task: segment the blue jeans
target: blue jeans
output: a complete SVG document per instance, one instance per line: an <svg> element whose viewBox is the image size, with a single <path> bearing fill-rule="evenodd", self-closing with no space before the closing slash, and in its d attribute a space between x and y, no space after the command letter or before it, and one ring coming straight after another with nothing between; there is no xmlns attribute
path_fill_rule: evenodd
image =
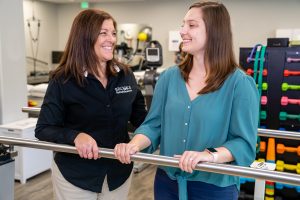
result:
<svg viewBox="0 0 300 200"><path fill-rule="evenodd" d="M226 187L219 187L214 185L203 182L197 181L188 181L187 186L188 200L238 200L238 191L235 185L230 186ZM154 184L154 194L155 200L178 200L178 185L176 180L171 180L163 170L158 168L156 174Z"/></svg>

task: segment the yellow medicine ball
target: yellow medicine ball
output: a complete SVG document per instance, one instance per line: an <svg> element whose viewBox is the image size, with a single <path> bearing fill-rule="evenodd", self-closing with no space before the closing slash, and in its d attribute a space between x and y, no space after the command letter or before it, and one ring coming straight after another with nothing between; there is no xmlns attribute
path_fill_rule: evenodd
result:
<svg viewBox="0 0 300 200"><path fill-rule="evenodd" d="M143 32L142 32L138 34L138 39L141 41L146 41L147 39L147 34Z"/></svg>

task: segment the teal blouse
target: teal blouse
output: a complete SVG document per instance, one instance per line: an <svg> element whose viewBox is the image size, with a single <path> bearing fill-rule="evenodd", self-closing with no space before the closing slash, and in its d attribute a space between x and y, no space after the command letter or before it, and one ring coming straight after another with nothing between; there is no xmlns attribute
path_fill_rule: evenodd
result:
<svg viewBox="0 0 300 200"><path fill-rule="evenodd" d="M160 154L172 157L176 154L181 155L185 150L194 151L202 151L210 147L226 147L232 154L234 158L233 164L243 166L249 166L255 158L256 153L256 149L259 101L258 92L253 78L247 75L241 69L236 69L225 81L221 88L214 92L201 95L191 101L183 78L178 67L175 66L168 69L162 73L156 85L150 110L144 122L135 132L146 135L151 141L151 145L143 151L150 153L156 150L160 144ZM170 178L178 181L180 199L186 199L186 180L193 181L201 181L223 187L235 184L239 189L239 177L229 175L219 174L201 171L195 171L191 174L182 171L178 168L168 167L160 167L164 169Z"/></svg>

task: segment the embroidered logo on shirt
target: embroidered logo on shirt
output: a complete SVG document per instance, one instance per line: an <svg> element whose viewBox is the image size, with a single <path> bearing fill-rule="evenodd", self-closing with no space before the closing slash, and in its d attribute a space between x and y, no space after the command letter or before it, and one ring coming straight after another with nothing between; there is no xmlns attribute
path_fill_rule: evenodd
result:
<svg viewBox="0 0 300 200"><path fill-rule="evenodd" d="M132 90L131 86L123 86L115 88L116 94L119 94L132 92Z"/></svg>

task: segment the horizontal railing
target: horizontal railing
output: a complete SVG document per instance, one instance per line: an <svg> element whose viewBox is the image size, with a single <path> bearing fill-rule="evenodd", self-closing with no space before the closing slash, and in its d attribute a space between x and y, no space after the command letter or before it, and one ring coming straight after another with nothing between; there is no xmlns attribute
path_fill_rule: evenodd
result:
<svg viewBox="0 0 300 200"><path fill-rule="evenodd" d="M207 163L206 162L197 164L195 170L205 171L210 172L216 173L225 174L236 176L247 177L256 179L260 179L294 185L300 185L300 175L289 173L256 169L248 167L244 167L233 165L223 164ZM42 149L51 150L58 152L63 152L67 153L78 154L76 149L74 146L38 141L40 140L34 140L18 138L10 137L0 136L0 143L8 145L13 145L34 148ZM131 160L136 161L157 165L174 167L178 167L179 161L177 158L170 157L150 154L141 153L137 153L131 156ZM102 157L116 159L112 149L100 148L99 153Z"/></svg>
<svg viewBox="0 0 300 200"><path fill-rule="evenodd" d="M276 130L268 129L260 129L259 127L258 131L258 135L260 136L267 137L281 138L286 139L296 140L300 140L300 134L299 132L285 131ZM30 107L23 107L22 110L24 112L32 114L39 114L40 110L40 108Z"/></svg>
<svg viewBox="0 0 300 200"><path fill-rule="evenodd" d="M261 136L266 137L270 137L286 139L296 140L300 140L300 133L298 132L289 131L285 131L269 129L260 129L259 127L258 131L258 135Z"/></svg>
<svg viewBox="0 0 300 200"><path fill-rule="evenodd" d="M41 109L42 108L36 107L22 107L22 112L28 113L31 114L39 114Z"/></svg>

